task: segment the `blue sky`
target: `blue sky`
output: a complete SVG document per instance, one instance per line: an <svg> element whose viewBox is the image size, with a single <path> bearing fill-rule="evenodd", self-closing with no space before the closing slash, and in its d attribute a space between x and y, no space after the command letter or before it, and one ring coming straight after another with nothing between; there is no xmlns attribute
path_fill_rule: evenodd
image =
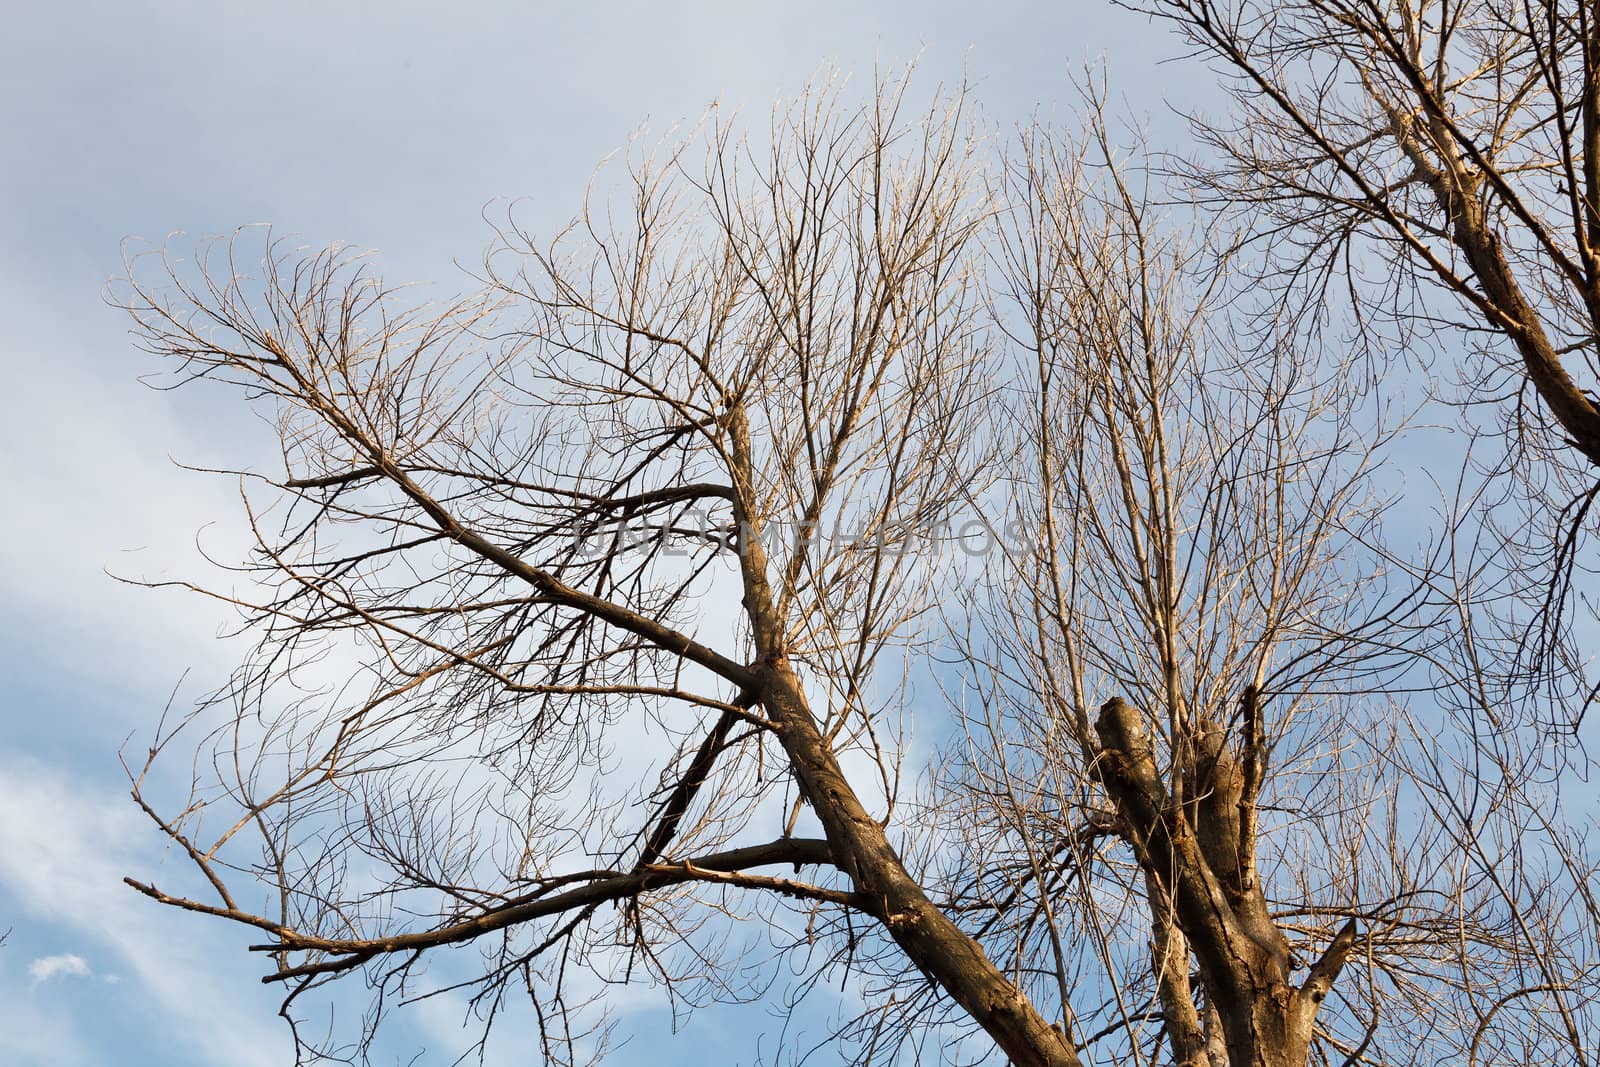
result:
<svg viewBox="0 0 1600 1067"><path fill-rule="evenodd" d="M194 238L265 220L316 244L339 239L380 249L389 278L457 285L456 259L472 262L488 237L479 212L495 197L529 197L529 217L552 227L571 216L596 163L641 127L694 118L714 100L760 117L776 95L796 93L825 62L869 80L874 65L919 61L924 85L968 77L990 121L1071 114L1071 74L1103 57L1113 89L1165 144L1180 142L1183 128L1162 100L1194 103L1209 80L1191 66L1158 63L1177 50L1164 32L1105 4L800 4L220 3L129 1L15 5L0 43L0 197L0 352L12 390L0 431L7 501L0 509L0 682L0 930L13 929L0 955L0 1062L22 1065L269 1065L289 1062L274 998L235 932L164 912L120 885L124 873L160 880L178 867L128 801L116 750L131 733L145 739L178 679L220 680L235 653L215 636L224 616L196 598L117 585L107 574L193 575L200 545L237 552L236 505L226 482L184 473L173 462L266 454L268 431L210 393L156 393L136 381L155 368L128 344L123 320L100 299L125 237L157 242L178 229ZM662 1046L667 1015L644 996L623 1017L640 1036L614 1063L732 1063L747 1059L772 1018L760 1005L697 1015L684 1041ZM460 1020L447 1005L411 1013L391 1033L376 1062L448 1063ZM489 1062L527 1062L514 1035L492 1048Z"/></svg>

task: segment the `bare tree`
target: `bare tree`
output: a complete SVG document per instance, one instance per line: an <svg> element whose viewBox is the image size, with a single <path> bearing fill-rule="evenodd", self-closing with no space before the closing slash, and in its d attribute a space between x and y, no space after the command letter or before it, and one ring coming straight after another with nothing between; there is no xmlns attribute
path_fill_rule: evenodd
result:
<svg viewBox="0 0 1600 1067"><path fill-rule="evenodd" d="M133 778L135 799L203 878L196 891L129 880L154 900L258 929L293 1026L307 992L359 973L375 988L364 1043L394 998L429 994L423 962L464 947L482 959L464 982L487 1025L518 988L531 999L549 1062L604 1055L606 983L649 980L683 1005L759 996L781 962L803 996L824 978L854 979L870 1004L840 1030L855 1060L1002 1055L1015 1063L1571 1062L1595 1024L1593 863L1558 807L1563 779L1521 732L1483 729L1497 699L1472 565L1445 540L1416 559L1385 547L1386 487L1375 469L1396 441L1387 409L1364 392L1353 353L1284 324L1235 329L1234 240L1152 206L1145 170L1114 147L1094 98L1082 140L1036 130L994 171L958 96L913 115L900 82L856 110L825 86L778 110L761 139L742 139L724 117L629 159L568 230L545 244L508 216L484 262L481 290L441 308L412 305L349 249L303 252L251 231L207 247L196 265L165 253L130 264L125 301L141 341L185 382L204 379L241 392L275 421L282 470L235 472L255 542L237 590L209 592L239 609L254 649L196 715L222 714L185 802L160 803L151 769L178 731L162 730ZM960 730L932 771L903 767L907 709L936 737L941 723L904 679L932 673L954 699ZM988 507L1001 550L979 574L947 550L950 521ZM971 608L949 680L932 617L957 600ZM777 947L752 965L752 928ZM342 1052L300 1034L302 1055Z"/></svg>
<svg viewBox="0 0 1600 1067"><path fill-rule="evenodd" d="M1596 691L1585 678L1592 610L1574 591L1587 589L1597 360L1594 288L1597 57L1590 5L1187 2L1132 5L1169 19L1230 78L1234 115L1196 124L1221 161L1182 164L1189 186L1251 237L1248 282L1270 293L1251 319L1258 343L1328 344L1333 305L1350 297L1349 338L1379 365L1301 361L1302 375L1381 379L1383 394L1407 387L1387 371L1431 345L1458 362L1453 400L1466 402L1480 481L1468 474L1439 518L1427 566L1399 560L1364 536L1353 554L1375 551L1421 600L1404 629L1332 628L1363 659L1388 647L1410 667L1354 685L1347 661L1288 655L1292 679L1312 681L1272 722L1257 718L1274 688L1242 678L1184 709L1225 756L1216 794L1240 803L1182 808L1208 757L1167 708L1169 630L1186 649L1210 631L1203 621L1229 583L1178 586L1181 622L1160 624L1162 556L1147 571L1136 566L1174 475L1157 406L1134 418L1121 395L1107 396L1096 432L1125 440L1103 467L1112 491L1084 492L1082 473L1063 478L1078 506L1098 502L1088 553L1078 526L1054 552L1012 562L1030 612L1003 612L990 658L1014 679L989 702L964 773L1001 805L960 828L996 882L977 899L1007 906L994 935L1034 962L1046 959L1045 931L1065 944L1106 945L1140 876L1182 884L1182 861L1219 866L1207 836L1238 840L1250 830L1273 854L1240 859L1228 902L1272 865L1296 878L1264 889L1279 931L1332 937L1325 916L1359 917L1354 952L1367 966L1313 1022L1311 1054L1331 1063L1592 1062L1600 914L1594 905L1593 804L1581 787L1592 765L1578 733ZM1139 1055L1136 1025L1155 1017L1178 1062L1298 1062L1280 1004L1255 1017L1230 973L1261 958L1230 949L1221 966L1205 957L1212 917L1185 913L1178 898L1170 909L1183 941L1166 931L1156 908L1149 963L1105 960L1119 991L1096 1035L1134 1034L1124 1051ZM1080 345L1105 296L1067 314L1049 265L1061 258L1099 264L1076 236L1054 245L1028 232L1018 297L1045 369L1063 321ZM1205 516L1238 490L1214 479L1174 537L1186 573L1212 573ZM1155 852L1124 824L1128 795L1166 797L1165 824L1196 835L1189 855L1175 843ZM1065 683L1087 669L1098 689L1143 656L1157 659L1111 688L1148 694L1129 706L1107 705L1091 733L1085 694ZM1161 772L1143 782L1119 782L1102 764L1120 730L1140 764ZM1252 771L1288 745L1309 780L1260 783ZM1100 527L1129 478L1152 499L1118 511L1122 563ZM1242 630L1252 651L1292 644L1262 610ZM1098 863L1113 871L1125 848L1136 862L1122 894L1089 885ZM1264 838L1250 782L1295 814ZM1234 645L1212 639L1204 662L1181 661L1184 683L1228 664ZM1170 959L1185 980L1205 986L1198 1020L1168 985ZM1279 569L1261 542L1243 537L1263 554L1241 568L1245 587ZM1101 620L1120 620L1139 604L1137 641L1106 636ZM1095 250L1150 228L1127 220L1088 243ZM1496 418L1504 456L1486 445L1482 411ZM1033 489L1047 502L1056 488L1043 461ZM1125 316L1137 324L1148 314L1148 285ZM1308 744L1301 709L1315 708L1317 743ZM1230 241L1215 260L1240 262L1240 247ZM1328 706L1329 690L1367 701ZM1064 691L1054 714L1038 694ZM1133 350L1150 329L1127 327ZM1359 390L1332 402L1349 412ZM1070 860L1050 842L1073 841ZM1067 428L1041 439L1074 441Z"/></svg>
<svg viewBox="0 0 1600 1067"><path fill-rule="evenodd" d="M916 530L932 528L972 493L989 351L976 288L978 233L988 213L960 97L913 116L893 85L854 111L825 87L776 112L767 144L738 140L725 120L628 162L623 203L590 209L549 246L508 222L486 261L486 291L440 310L405 308L362 258L337 248L303 255L270 239L258 258L243 235L211 249L194 270L164 255L152 280L134 263L127 301L145 348L174 363L180 376L228 382L276 418L284 471L240 475L256 546L245 571L262 595L227 594L260 639L255 653L214 703L233 707L232 723L215 734L215 772L177 815L157 811L136 773L135 797L204 874L215 899L192 899L133 881L153 899L258 928L290 997L364 966L381 996L400 992L427 951L468 942L492 947L476 995L491 1012L514 982L533 995L552 1060L582 1052L569 1010L569 973L585 968L617 980L640 972L690 998L736 995L731 968L708 963L722 932L706 918L764 898L788 901L813 920L846 911L870 922L1019 1064L1077 1064L1072 1046L924 890L891 842L899 744L871 681L875 660L939 599ZM360 666L336 686L316 688L316 660L354 646ZM273 891L265 910L243 895L257 879Z"/></svg>
<svg viewBox="0 0 1600 1067"><path fill-rule="evenodd" d="M1371 551L1351 552L1382 513L1366 476L1387 435L1358 429L1357 407L1338 375L1284 344L1239 350L1225 330L1227 284L1206 234L1152 209L1142 173L1120 164L1097 111L1082 144L1033 130L1009 171L1003 271L1017 345L1032 357L1014 419L1022 464L1010 497L1011 527L1039 531L1006 556L984 616L968 742L953 753L953 791L978 799L955 808L962 869L975 872L962 904L979 915L997 956L1028 960L1040 990L1099 989L1100 1003L1080 1003L1070 1030L1081 1044L1119 1047L1111 1062L1306 1064L1320 1008L1356 944L1356 910L1335 907L1291 923L1274 904L1335 896L1348 886L1278 863L1285 840L1359 834L1371 807L1346 804L1329 826L1321 812L1346 775L1328 775L1362 706L1349 698L1381 667L1361 639L1404 618L1405 607L1386 603ZM1305 849L1329 877L1346 855ZM1294 800L1290 820L1261 819L1276 798Z"/></svg>
<svg viewBox="0 0 1600 1067"><path fill-rule="evenodd" d="M1285 3L1179 0L1131 5L1165 19L1224 73L1235 110L1224 120L1198 119L1196 127L1219 161L1184 168L1221 210L1248 213L1265 260L1262 277L1279 287L1287 306L1311 311L1324 329L1331 295L1349 299L1356 313L1336 320L1377 341L1383 358L1422 361L1427 375L1410 381L1493 416L1492 424L1474 415L1467 425L1484 442L1472 456L1487 477L1467 491L1486 527L1463 570L1499 565L1504 573L1493 589L1480 578L1476 598L1504 629L1497 652L1512 688L1533 695L1556 726L1571 730L1598 694L1571 629L1575 612L1592 623L1594 613L1575 596L1594 571L1588 560L1600 449L1600 33L1590 4L1343 0Z"/></svg>
<svg viewBox="0 0 1600 1067"><path fill-rule="evenodd" d="M1203 127L1232 166L1211 174L1215 189L1241 204L1264 206L1292 244L1284 259L1309 274L1332 274L1357 237L1375 238L1403 278L1429 277L1456 294L1478 330L1499 334L1518 358L1517 370L1538 399L1522 426L1545 451L1565 444L1600 465L1600 411L1588 387L1600 372L1600 351L1594 340L1600 315L1600 40L1590 4L1341 0L1280 4L1177 0L1148 8L1176 23L1195 45L1224 64L1239 112L1233 123ZM1505 379L1508 367L1482 367L1483 376Z"/></svg>
<svg viewBox="0 0 1600 1067"><path fill-rule="evenodd" d="M1384 407L1366 399L1354 349L1313 351L1293 332L1246 347L1229 324L1240 305L1228 275L1240 245L1152 203L1147 175L1112 144L1092 99L1087 133L1077 142L1035 129L1008 170L1002 270L1012 337L1034 363L1022 376L1012 420L1020 468L1007 496L1010 527L1038 533L1012 545L974 605L966 741L951 748L938 798L953 847L946 876L995 959L1010 960L1036 1003L1060 1005L1076 1044L1108 1062L1216 1065L1333 1063L1586 1062L1597 1018L1595 861L1561 805L1563 779L1545 763L1549 751L1496 717L1482 673L1465 673L1476 624L1470 587L1454 584L1448 548L1408 560L1386 547L1384 529L1397 487L1377 469L1396 444Z"/></svg>

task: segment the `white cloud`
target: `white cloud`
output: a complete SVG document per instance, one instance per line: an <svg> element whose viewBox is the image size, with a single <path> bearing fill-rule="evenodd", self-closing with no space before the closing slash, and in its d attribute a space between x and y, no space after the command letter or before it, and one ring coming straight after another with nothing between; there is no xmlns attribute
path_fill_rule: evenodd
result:
<svg viewBox="0 0 1600 1067"><path fill-rule="evenodd" d="M212 929L153 904L120 883L123 874L138 874L165 883L183 883L181 868L161 867L152 849L137 847L155 838L130 803L108 790L34 761L0 759L0 796L6 797L7 817L0 821L0 887L17 902L24 918L54 924L116 960L129 996L149 1005L141 1010L161 1019L174 1040L190 1047L200 1061L249 1067L278 1067L292 1059L285 1031L273 1022L277 1001L272 992L260 992L249 970L256 963ZM48 960L66 961L49 966L50 975L88 973L88 966L79 956L67 955L36 960L29 973ZM70 1029L92 1030L92 1021L76 1017ZM0 1040L0 1052L11 1049L10 1037ZM12 993L0 984L0 1003ZM24 1058L22 1062L57 1062Z"/></svg>
<svg viewBox="0 0 1600 1067"><path fill-rule="evenodd" d="M84 958L75 954L60 954L36 958L30 964L28 970L30 975L36 983L48 981L54 978L67 976L88 977L93 973Z"/></svg>

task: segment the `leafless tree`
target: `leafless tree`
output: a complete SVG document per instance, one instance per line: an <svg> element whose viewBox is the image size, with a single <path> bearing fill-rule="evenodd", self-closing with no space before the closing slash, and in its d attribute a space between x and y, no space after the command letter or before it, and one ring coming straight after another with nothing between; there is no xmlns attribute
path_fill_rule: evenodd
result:
<svg viewBox="0 0 1600 1067"><path fill-rule="evenodd" d="M1493 417L1469 419L1468 428L1484 442L1472 458L1488 477L1471 489L1479 517L1492 516L1466 570L1511 556L1496 589L1506 675L1569 731L1597 696L1570 628L1575 612L1592 625L1593 613L1575 594L1593 575L1588 548L1600 452L1600 30L1587 3L1423 0L1260 3L1250 0L1166 0L1133 6L1166 20L1225 76L1234 110L1225 118L1196 121L1214 158L1184 168L1221 210L1250 213L1270 282L1280 286L1285 306L1326 313L1335 294L1356 311L1340 320L1361 335L1379 335L1382 356L1419 361L1427 373L1419 380L1449 398ZM1480 581L1479 602L1488 606L1488 583Z"/></svg>
<svg viewBox="0 0 1600 1067"><path fill-rule="evenodd" d="M1311 352L1297 332L1247 348L1228 325L1240 307L1226 271L1241 253L1237 241L1153 206L1145 173L1114 147L1094 107L1081 141L1033 130L1008 170L1002 271L1014 344L1032 357L1011 418L1021 463L1006 496L1011 527L1039 533L1013 545L974 604L966 740L952 748L936 795L952 847L945 876L994 958L1008 961L1037 1003L1059 1005L1075 1042L1102 1062L1212 1065L1335 1063L1586 1063L1599 1020L1592 852L1574 832L1542 749L1494 714L1481 676L1462 672L1458 638L1473 635L1471 589L1454 584L1448 549L1405 560L1385 545L1385 526L1397 486L1376 468L1394 449L1392 416L1366 396L1354 349Z"/></svg>
<svg viewBox="0 0 1600 1067"><path fill-rule="evenodd" d="M1463 405L1471 459L1441 536L1448 558L1438 586L1453 605L1447 640L1431 658L1433 702L1444 716L1424 728L1433 743L1396 748L1410 790L1478 884L1493 887L1492 910L1515 922L1490 954L1510 983L1456 961L1454 1024L1416 1032L1453 1035L1433 1061L1588 1063L1597 1057L1591 981L1600 921L1592 893L1594 805L1581 789L1592 767L1584 727L1597 693L1593 676L1596 378L1600 371L1600 30L1591 4L1339 0L1303 3L1181 0L1137 5L1169 22L1229 79L1233 115L1196 124L1220 161L1186 166L1186 177L1223 212L1248 213L1264 262L1258 278L1277 287L1285 307L1327 313L1338 302L1353 310L1353 335L1383 338L1387 363L1432 347L1428 378L1456 380L1440 392ZM1419 384L1389 375L1386 389Z"/></svg>
<svg viewBox="0 0 1600 1067"><path fill-rule="evenodd" d="M1512 348L1544 414L1590 464L1600 464L1600 411L1583 387L1600 373L1600 354L1594 340L1600 309L1600 42L1589 4L1340 0L1282 4L1180 0L1151 6L1232 73L1239 120L1227 128L1209 127L1213 140L1234 163L1232 192L1243 202L1266 203L1302 242L1291 255L1310 271L1330 271L1356 234L1378 237L1408 274L1428 274L1455 293L1482 328L1502 335Z"/></svg>
<svg viewBox="0 0 1600 1067"><path fill-rule="evenodd" d="M1085 138L1034 131L997 167L957 96L914 114L899 82L856 109L826 85L779 109L760 138L741 138L726 117L629 157L568 230L542 243L509 215L484 262L481 290L442 307L417 306L346 248L301 252L254 230L206 247L195 265L164 252L132 262L123 298L141 342L175 373L241 392L275 421L282 469L234 471L255 542L234 589L208 591L240 610L253 651L196 715L214 726L186 801L162 803L151 768L181 729L162 729L132 779L135 800L196 869L198 890L129 880L154 900L257 929L293 1026L310 991L361 974L376 992L354 1053L295 1035L302 1054L360 1054L393 998L432 994L423 963L462 948L482 959L462 983L487 1021L520 989L531 1000L549 1062L603 1056L607 985L648 980L683 1005L760 996L781 963L803 996L825 978L853 978L870 1006L842 1025L840 1052L861 1061L1002 1056L1017 1064L1572 1061L1595 1021L1593 864L1556 806L1563 778L1536 773L1549 750L1482 727L1495 695L1473 669L1478 598L1446 538L1416 559L1385 547L1389 487L1375 472L1399 425L1350 372L1355 356L1293 328L1236 330L1231 240L1151 206L1142 167L1117 152L1092 99ZM961 727L930 770L907 760L906 712L933 738L949 705L904 682L915 671L942 683ZM979 571L949 545L972 515L988 516L995 551ZM972 608L952 646L933 617L956 602ZM1418 709L1409 690L1460 694Z"/></svg>
<svg viewBox="0 0 1600 1067"><path fill-rule="evenodd" d="M870 921L1020 1064L1078 1063L1070 1044L921 887L891 843L898 744L871 678L876 658L938 600L920 537L971 495L988 383L976 239L988 213L961 98L911 116L899 86L853 110L826 86L777 111L766 142L738 140L726 120L629 160L620 204L596 203L548 246L508 222L486 261L487 291L438 311L403 307L362 258L337 248L303 255L270 240L258 263L244 235L211 249L195 269L164 256L152 280L134 263L127 300L143 344L187 377L226 381L276 417L285 470L241 476L256 547L245 571L262 595L228 594L260 639L254 655L219 697L235 720L215 736L217 779L174 816L135 796L210 881L209 902L134 883L154 899L261 929L278 980L297 993L364 966L383 995L398 992L428 949L494 944L477 996L491 1010L514 981L533 994L553 1060L574 1054L566 975L585 967L613 979L645 974L690 998L736 994L706 917L766 897ZM315 661L353 644L360 666L336 687L316 688ZM264 911L239 894L238 876L273 889ZM249 835L261 858L236 862Z"/></svg>

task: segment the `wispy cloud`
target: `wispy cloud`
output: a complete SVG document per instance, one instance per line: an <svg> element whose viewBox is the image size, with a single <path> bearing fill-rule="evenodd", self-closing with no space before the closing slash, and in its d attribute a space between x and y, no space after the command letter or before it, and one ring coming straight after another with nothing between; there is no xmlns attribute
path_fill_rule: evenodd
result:
<svg viewBox="0 0 1600 1067"><path fill-rule="evenodd" d="M71 976L80 977L89 977L93 972L84 958L75 954L60 954L36 958L30 964L28 970L35 983L45 982L55 978Z"/></svg>
<svg viewBox="0 0 1600 1067"><path fill-rule="evenodd" d="M120 884L124 871L150 872L151 856L131 844L150 837L128 802L71 774L31 761L0 760L0 795L7 797L7 817L0 821L0 887L22 907L22 919L60 925L104 967L114 960L141 1012L163 1019L174 1043L167 1062L186 1062L192 1054L201 1062L237 1064L241 1067L278 1067L289 1059L285 1033L271 1021L277 1003L270 993L251 992L253 974L233 974L254 964L200 924L185 923L175 929L174 919ZM52 978L90 975L91 969L83 956L65 954L35 959L28 969L35 985ZM14 1037L0 1037L0 1061L13 1051ZM71 1017L71 1028L92 1029L89 1019ZM23 1062L57 1062L24 1057Z"/></svg>

